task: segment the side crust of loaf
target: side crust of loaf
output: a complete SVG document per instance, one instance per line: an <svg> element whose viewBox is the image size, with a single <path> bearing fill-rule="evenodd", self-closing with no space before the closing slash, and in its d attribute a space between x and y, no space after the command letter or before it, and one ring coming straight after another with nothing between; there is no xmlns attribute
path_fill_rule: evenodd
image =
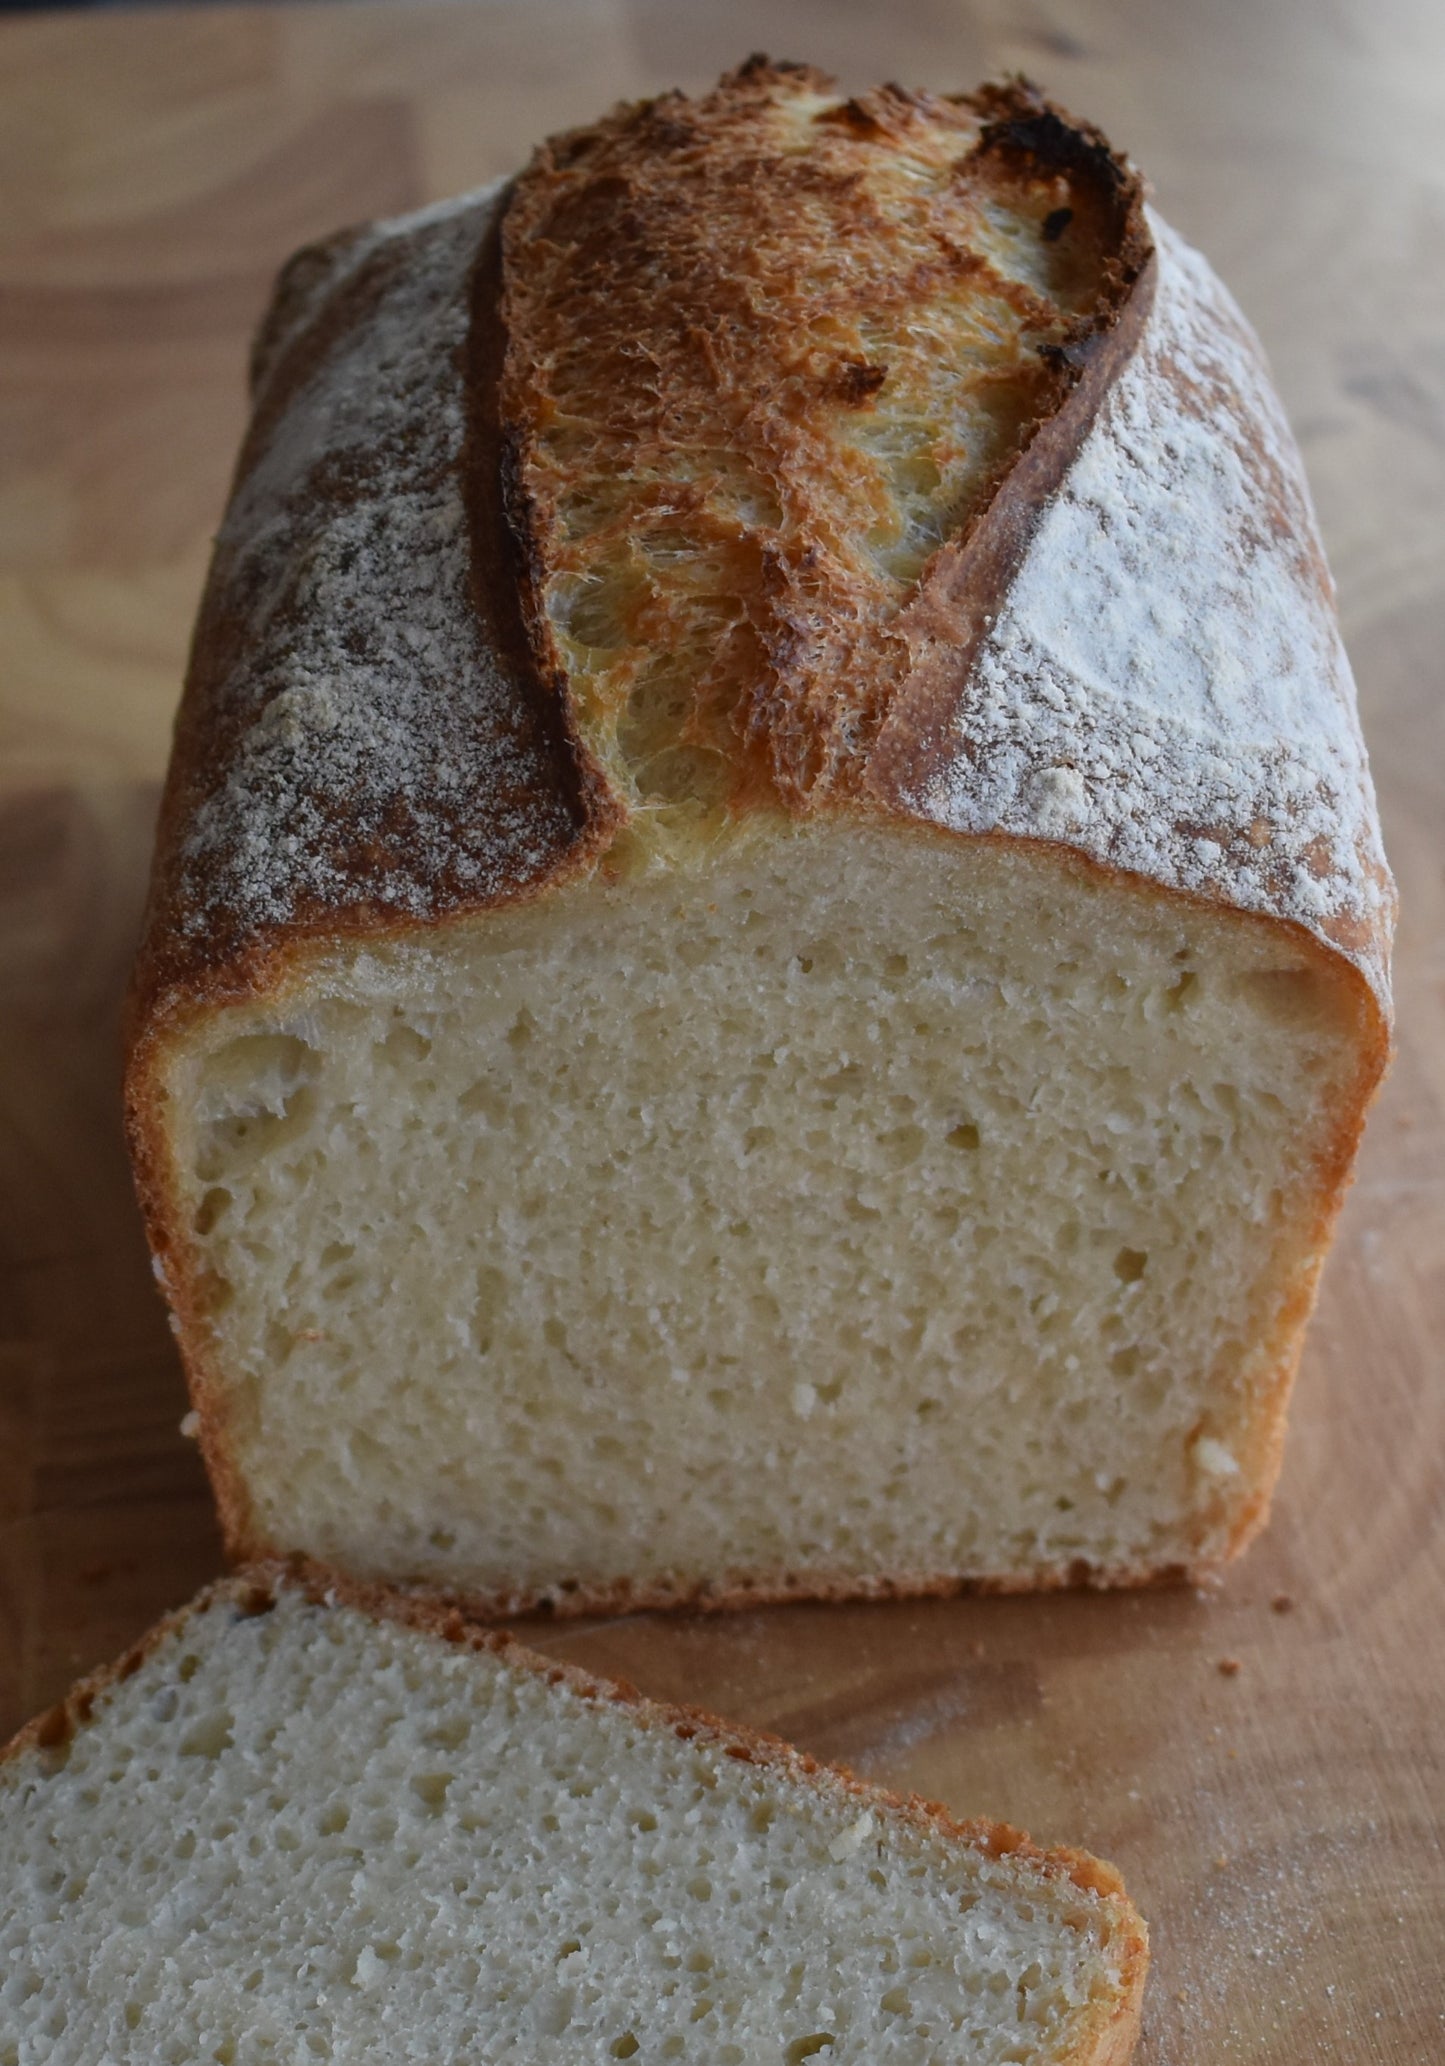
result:
<svg viewBox="0 0 1445 2066"><path fill-rule="evenodd" d="M1069 1846L1040 1847L1015 1826L979 1818L959 1820L940 1804L916 1795L900 1796L859 1778L845 1767L821 1762L775 1736L720 1719L705 1710L649 1700L629 1683L600 1677L533 1651L506 1632L477 1626L448 1601L360 1583L303 1558L256 1562L204 1589L190 1604L163 1618L119 1659L83 1677L60 1702L25 1726L0 1751L3 1764L55 1751L90 1723L109 1690L135 1674L162 1641L212 1606L228 1603L247 1616L270 1612L281 1589L297 1590L317 1604L346 1606L376 1620L388 1620L479 1654L489 1654L585 1700L618 1705L643 1727L713 1744L731 1759L764 1767L801 1789L834 1791L853 1797L894 1824L930 1830L989 1859L1011 1858L1049 1879L1069 1882L1109 1903L1123 1948L1120 1994L1114 2005L1101 2004L1077 2044L1056 2066L1124 2066L1135 2046L1149 1961L1148 1933L1113 1865Z"/></svg>

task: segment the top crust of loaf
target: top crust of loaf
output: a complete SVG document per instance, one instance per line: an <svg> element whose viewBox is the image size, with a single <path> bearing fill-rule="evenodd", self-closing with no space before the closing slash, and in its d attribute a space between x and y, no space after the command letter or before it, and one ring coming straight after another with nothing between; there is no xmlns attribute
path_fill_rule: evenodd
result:
<svg viewBox="0 0 1445 2066"><path fill-rule="evenodd" d="M1392 895L1329 582L1301 470L1255 339L1209 269L1144 210L1139 179L1099 136L1020 83L952 101L889 89L845 102L819 73L754 60L702 99L668 94L547 145L516 184L343 236L291 262L257 346L255 411L200 616L165 798L134 1009L141 1049L176 1015L261 988L308 936L373 935L535 896L599 865L670 864L665 809L628 791L586 668L558 642L558 600L577 553L557 514L566 479L565 403L601 397L578 448L594 488L629 462L686 501L689 444L701 409L727 468L766 453L795 522L743 504L732 540L762 605L711 629L733 651L732 700L696 699L674 744L723 759L723 786L690 762L673 791L730 824L760 812L855 811L950 835L1041 841L1159 888L1281 921L1353 966L1370 998L1377 1074L1387 1049ZM1014 315L1019 329L999 366L1012 426L914 579L872 580L837 465L839 436L867 438L870 412L887 407L889 313L926 306L946 347L974 344L962 278ZM1031 297L962 234L981 194L1049 241L1067 214L1081 253L1078 281ZM792 309L748 287L758 326L729 325L700 283L713 227L735 277L745 247L775 240L767 265L820 283ZM837 347L785 367L778 339L829 295L828 236L854 219L869 290L834 312ZM678 348L633 370L602 315L628 283L681 297L657 321ZM674 622L642 609L627 633L637 651L660 650ZM762 376L777 407L729 417L723 404ZM729 188L741 196L721 220L687 215ZM557 385L570 351L582 374L571 397ZM939 250L937 277L920 260L920 237Z"/></svg>
<svg viewBox="0 0 1445 2066"><path fill-rule="evenodd" d="M633 808L768 800L798 812L855 792L880 722L919 660L934 592L972 585L970 545L1011 466L1064 411L1071 433L1030 465L1032 493L1042 497L1083 428L1082 374L1114 333L1150 258L1140 181L1095 132L1069 123L1019 84L955 101L891 87L840 103L822 74L755 61L696 101L674 93L545 144L516 184L503 223L506 360L501 393L512 522L523 544L529 629L542 670L571 697L584 738Z"/></svg>

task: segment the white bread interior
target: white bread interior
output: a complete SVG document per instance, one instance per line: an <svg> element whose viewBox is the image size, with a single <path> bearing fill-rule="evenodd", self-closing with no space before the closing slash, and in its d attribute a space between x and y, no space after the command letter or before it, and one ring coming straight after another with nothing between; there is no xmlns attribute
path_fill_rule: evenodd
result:
<svg viewBox="0 0 1445 2066"><path fill-rule="evenodd" d="M950 1825L760 1741L615 1695L614 1689L284 1587L260 1613L231 1585L161 1631L143 1658L76 1703L86 1720L31 1732L0 1767L0 2066L178 2066L313 2061L362 2066L528 2061L870 2062L966 2058L980 2066L1105 2066L1128 2056L1145 1960L1144 1932L1110 1869L1074 1853L1042 1854L1010 1831Z"/></svg>
<svg viewBox="0 0 1445 2066"><path fill-rule="evenodd" d="M528 904L382 940L302 949L268 995L197 1016L157 1066L177 1208L190 1228L202 1418L234 1542L306 1550L356 1572L431 1581L500 1608L1079 1579L1126 1579L1216 1564L1260 1521L1277 1464L1284 1396L1354 1133L1367 1006L1356 974L1299 930L1194 903L1038 844L961 839L827 815L801 823L761 812L680 866L586 880Z"/></svg>

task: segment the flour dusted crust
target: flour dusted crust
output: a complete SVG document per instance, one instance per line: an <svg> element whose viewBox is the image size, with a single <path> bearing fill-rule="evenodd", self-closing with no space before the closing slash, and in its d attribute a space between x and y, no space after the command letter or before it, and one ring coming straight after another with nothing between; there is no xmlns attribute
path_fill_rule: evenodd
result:
<svg viewBox="0 0 1445 2066"><path fill-rule="evenodd" d="M594 840L558 716L541 700L514 630L510 573L487 577L465 506L471 285L501 198L495 188L467 201L336 240L289 266L255 352L255 410L202 608L163 809L140 985L151 1007L182 1001L188 988L244 984L246 968L290 934L425 920L522 896L578 867Z"/></svg>
<svg viewBox="0 0 1445 2066"><path fill-rule="evenodd" d="M967 674L941 668L897 702L868 772L868 786L891 804L956 832L1046 839L1168 887L1297 924L1346 955L1386 1009L1393 897L1333 594L1300 463L1256 339L1206 262L1153 217L1158 282L1143 332L1055 493L1038 511L1031 539L1006 594L995 599Z"/></svg>
<svg viewBox="0 0 1445 2066"><path fill-rule="evenodd" d="M1088 872L1222 908L1281 933L1297 956L1352 973L1361 1012L1360 1075L1320 1174L1317 1207L1322 1250L1389 1047L1390 886L1333 598L1299 461L1255 340L1208 266L1144 208L1139 177L1097 136L1019 84L948 103L891 89L842 103L817 73L753 62L699 102L672 95L547 146L517 183L334 239L288 267L255 352L256 407L200 620L163 810L146 932L133 996L129 1118L142 1198L202 1413L202 1436L233 1551L258 1552L240 1482L210 1419L204 1293L170 1184L156 1057L205 1008L278 988L308 941L380 937L546 894L594 869L628 868L649 836L560 645L548 594L560 567L551 476L538 460L545 364L565 341L527 280L529 239L597 196L580 171L592 157L645 215L666 149L747 171L744 207L757 215L767 125L778 105L830 124L830 174L845 184L907 149L926 162L945 135L1098 213L1103 289L1049 332L1052 374L959 535L948 536L894 600L831 564L822 629L801 621L808 560L783 568L761 528L755 677L743 707L710 717L703 743L730 763L729 812L880 817L955 840L1043 843ZM958 1590L955 1574L907 1570L869 1578L720 1572L709 1587L577 1586L552 1603L564 1611ZM1062 1564L985 1584L1130 1583L1171 1574ZM846 355L832 395L838 411L866 406L880 368ZM802 514L826 502L827 473L801 467ZM1275 1469L1298 1331L1275 1388ZM1273 1468L1240 1522L1236 1549L1263 1519ZM520 1612L535 1600L509 1594L468 1601L490 1612ZM1298 1328L1313 1298L1313 1277L1296 1292ZM591 338L597 311L581 306L577 335Z"/></svg>
<svg viewBox="0 0 1445 2066"><path fill-rule="evenodd" d="M480 1627L441 1598L356 1582L309 1559L260 1560L207 1587L188 1605L164 1617L120 1658L82 1678L59 1702L26 1725L0 1751L0 1765L53 1754L94 1721L110 1690L135 1674L161 1644L198 1616L221 1610L248 1617L270 1613L282 1591L298 1593L319 1607L346 1607L377 1621L390 1621L474 1653L491 1656L583 1699L622 1707L639 1726L716 1746L729 1759L766 1768L782 1783L804 1794L851 1797L896 1828L914 1826L992 1859L1009 1859L1045 1880L1070 1882L1109 1908L1119 1960L1119 1988L1115 2002L1101 2002L1059 2066L1125 2066L1136 2044L1149 1961L1149 1934L1113 1865L1069 1846L1040 1847L1015 1826L979 1818L960 1820L942 1805L917 1795L900 1796L859 1778L845 1766L823 1763L773 1735L721 1719L703 1709L651 1700L626 1681L611 1680L539 1654L505 1631Z"/></svg>

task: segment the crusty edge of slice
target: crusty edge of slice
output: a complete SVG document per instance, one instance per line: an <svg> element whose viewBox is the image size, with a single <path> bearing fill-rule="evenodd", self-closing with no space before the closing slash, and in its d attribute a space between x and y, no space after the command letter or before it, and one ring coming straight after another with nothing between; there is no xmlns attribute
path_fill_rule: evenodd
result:
<svg viewBox="0 0 1445 2066"><path fill-rule="evenodd" d="M938 1835L992 1859L1010 1858L1049 1881L1065 1880L1111 1905L1120 1946L1119 1995L1087 2012L1077 2041L1055 2066L1125 2066L1136 2041L1149 1959L1148 1931L1114 1866L1072 1846L1039 1846L1015 1826L982 1818L959 1819L941 1804L913 1794L901 1795L860 1778L844 1765L818 1760L768 1732L722 1719L703 1709L649 1699L627 1681L610 1679L534 1651L505 1630L482 1627L443 1597L357 1581L310 1559L261 1560L207 1586L187 1605L164 1616L116 1660L84 1676L60 1701L23 1727L0 1751L0 1768L29 1755L54 1752L97 1719L96 1708L108 1693L135 1674L163 1643L199 1615L228 1602L248 1616L268 1612L282 1589L299 1591L315 1604L347 1606L377 1621L389 1621L481 1655L489 1655L586 1700L622 1706L640 1726L707 1743L732 1759L761 1767L803 1790L847 1795L880 1812L894 1824Z"/></svg>

